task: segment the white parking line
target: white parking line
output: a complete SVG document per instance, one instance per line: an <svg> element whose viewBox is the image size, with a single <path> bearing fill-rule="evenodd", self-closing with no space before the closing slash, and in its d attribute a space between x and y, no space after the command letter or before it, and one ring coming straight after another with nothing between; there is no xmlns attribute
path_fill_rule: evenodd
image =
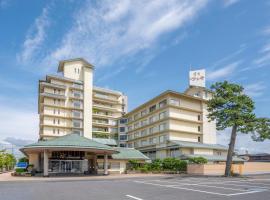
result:
<svg viewBox="0 0 270 200"><path fill-rule="evenodd" d="M130 195L126 195L126 197L127 197L138 200L143 200L143 199Z"/></svg>
<svg viewBox="0 0 270 200"><path fill-rule="evenodd" d="M182 183L175 181L177 182L173 181L169 181L157 180L153 180L155 181L162 182L173 183L177 183L179 185L187 185L187 186L189 185L194 186L192 185L196 186L209 187L223 189L228 190L243 191L247 191L247 190L232 188L228 187L214 186L206 185L202 184L188 183Z"/></svg>
<svg viewBox="0 0 270 200"><path fill-rule="evenodd" d="M266 191L266 189L261 189L261 188L257 190L246 190L245 192L235 193L227 194L216 192L207 191L195 189L182 187L177 186L173 185L164 185L160 184L152 183L141 181L135 181L133 182L139 183L151 185L163 187L170 188L185 190L198 192L203 193L211 194L215 195L224 196L233 196L245 194L256 193Z"/></svg>

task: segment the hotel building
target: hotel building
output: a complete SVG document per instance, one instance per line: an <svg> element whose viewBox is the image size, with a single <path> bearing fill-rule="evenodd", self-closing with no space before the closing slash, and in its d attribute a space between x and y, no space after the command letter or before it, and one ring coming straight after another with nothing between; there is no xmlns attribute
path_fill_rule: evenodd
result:
<svg viewBox="0 0 270 200"><path fill-rule="evenodd" d="M93 71L94 67L89 63L83 59L73 59L59 62L58 71L62 75L47 75L45 80L39 80L39 103L40 129L39 136L40 140L45 140L66 135L71 133L75 133L88 138L97 138L118 139L118 130L117 121L121 116L127 112L127 96L120 92L99 87L93 86Z"/></svg>
<svg viewBox="0 0 270 200"><path fill-rule="evenodd" d="M210 161L224 161L226 158L227 148L221 145L216 144L216 126L214 121L210 122L207 118L207 99L211 98L211 93L202 87L195 87L191 86L183 93L168 90L141 105L125 115L124 118L128 118L127 127L128 131L127 132L128 137L127 146L132 148L133 147L139 150L151 159L171 157L176 157L185 159L191 157L201 156L205 157Z"/></svg>
<svg viewBox="0 0 270 200"><path fill-rule="evenodd" d="M89 63L83 59L78 59L66 60L59 62L58 71L62 75L47 75L45 80L39 81L38 111L40 118L39 142L27 145L20 149L29 159L29 163L33 165L38 172L42 172L44 176L60 173L93 174L124 173L127 165L129 159L135 159L142 163L150 159L134 148L126 148L116 147L123 144L117 144L118 138L122 138L123 133L118 135L118 119L127 112L127 97L120 92L99 87L93 86L93 73L94 67Z"/></svg>

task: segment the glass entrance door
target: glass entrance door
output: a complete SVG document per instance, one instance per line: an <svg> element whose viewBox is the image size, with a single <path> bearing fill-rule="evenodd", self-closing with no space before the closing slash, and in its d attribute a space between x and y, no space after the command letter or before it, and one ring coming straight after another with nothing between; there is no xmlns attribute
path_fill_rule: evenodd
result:
<svg viewBox="0 0 270 200"><path fill-rule="evenodd" d="M56 173L83 173L82 164L83 161L81 160L50 160L49 165L49 172Z"/></svg>

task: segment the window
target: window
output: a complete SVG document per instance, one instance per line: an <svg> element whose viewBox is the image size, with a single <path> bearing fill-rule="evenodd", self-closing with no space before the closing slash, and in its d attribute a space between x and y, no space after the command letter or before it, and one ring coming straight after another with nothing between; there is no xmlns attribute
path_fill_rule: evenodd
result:
<svg viewBox="0 0 270 200"><path fill-rule="evenodd" d="M58 105L60 105L60 99L58 99Z"/></svg>
<svg viewBox="0 0 270 200"><path fill-rule="evenodd" d="M132 143L128 143L128 148L132 148L133 146L133 144Z"/></svg>
<svg viewBox="0 0 270 200"><path fill-rule="evenodd" d="M140 136L139 132L135 132L134 134L134 138L136 138Z"/></svg>
<svg viewBox="0 0 270 200"><path fill-rule="evenodd" d="M55 118L54 120L53 118L53 124L57 123L56 122Z"/></svg>
<svg viewBox="0 0 270 200"><path fill-rule="evenodd" d="M60 124L60 119L58 119L58 124Z"/></svg>
<svg viewBox="0 0 270 200"><path fill-rule="evenodd" d="M199 125L198 127L198 132L202 131L201 130L201 127Z"/></svg>
<svg viewBox="0 0 270 200"><path fill-rule="evenodd" d="M180 106L180 100L178 99L170 99L170 103L171 105Z"/></svg>
<svg viewBox="0 0 270 200"><path fill-rule="evenodd" d="M145 129L141 131L141 136L146 136L147 134L147 130Z"/></svg>
<svg viewBox="0 0 270 200"><path fill-rule="evenodd" d="M54 89L54 94L56 94L56 89Z"/></svg>
<svg viewBox="0 0 270 200"><path fill-rule="evenodd" d="M127 135L120 135L120 140L123 140L121 141L126 140L127 140Z"/></svg>
<svg viewBox="0 0 270 200"><path fill-rule="evenodd" d="M58 114L60 114L60 109L58 109Z"/></svg>
<svg viewBox="0 0 270 200"><path fill-rule="evenodd" d="M120 143L119 146L122 147L126 147L126 144L124 143Z"/></svg>
<svg viewBox="0 0 270 200"><path fill-rule="evenodd" d="M149 112L152 112L156 110L156 105L154 105L149 108Z"/></svg>
<svg viewBox="0 0 270 200"><path fill-rule="evenodd" d="M77 108L81 108L81 102L79 101L74 101L73 104L74 107Z"/></svg>
<svg viewBox="0 0 270 200"><path fill-rule="evenodd" d="M149 119L149 122L152 123L158 120L158 116L156 114L155 116L151 116Z"/></svg>
<svg viewBox="0 0 270 200"><path fill-rule="evenodd" d="M166 123L161 124L159 125L159 129L160 131L164 131L166 128Z"/></svg>
<svg viewBox="0 0 270 200"><path fill-rule="evenodd" d="M82 93L78 91L74 91L73 94L74 97L80 98L82 94Z"/></svg>
<svg viewBox="0 0 270 200"><path fill-rule="evenodd" d="M54 109L53 113L56 114L56 110Z"/></svg>
<svg viewBox="0 0 270 200"><path fill-rule="evenodd" d="M164 143L166 141L166 137L167 136L163 135L159 137L159 141L160 143Z"/></svg>
<svg viewBox="0 0 270 200"><path fill-rule="evenodd" d="M73 130L72 132L75 134L81 135L81 131L79 130Z"/></svg>
<svg viewBox="0 0 270 200"><path fill-rule="evenodd" d="M134 129L135 129L139 127L139 122L138 122L134 124Z"/></svg>
<svg viewBox="0 0 270 200"><path fill-rule="evenodd" d="M141 126L143 126L147 125L147 119L142 121L141 122Z"/></svg>
<svg viewBox="0 0 270 200"><path fill-rule="evenodd" d="M159 118L160 120L165 118L166 116L166 111L163 112L159 114Z"/></svg>
<svg viewBox="0 0 270 200"><path fill-rule="evenodd" d="M128 135L128 140L132 140L133 138L133 134L129 134L131 135Z"/></svg>
<svg viewBox="0 0 270 200"><path fill-rule="evenodd" d="M74 120L73 123L73 127L80 128L81 126L81 121L77 120Z"/></svg>
<svg viewBox="0 0 270 200"><path fill-rule="evenodd" d="M198 121L202 120L201 119L201 115L198 115Z"/></svg>
<svg viewBox="0 0 270 200"><path fill-rule="evenodd" d="M79 111L74 110L72 111L73 117L75 117L80 118L81 116L81 112Z"/></svg>
<svg viewBox="0 0 270 200"><path fill-rule="evenodd" d="M148 144L147 140L141 140L141 146L146 146Z"/></svg>
<svg viewBox="0 0 270 200"><path fill-rule="evenodd" d="M120 129L120 132L125 132L125 127L120 127L119 131Z"/></svg>
<svg viewBox="0 0 270 200"><path fill-rule="evenodd" d="M223 154L219 151L218 150L217 155L221 156Z"/></svg>
<svg viewBox="0 0 270 200"><path fill-rule="evenodd" d="M127 119L125 118L121 119L120 120L120 124L126 124L127 123Z"/></svg>
<svg viewBox="0 0 270 200"><path fill-rule="evenodd" d="M159 103L159 108L162 108L167 105L167 99L164 100Z"/></svg>
<svg viewBox="0 0 270 200"><path fill-rule="evenodd" d="M54 99L54 104L56 104L56 99Z"/></svg>
<svg viewBox="0 0 270 200"><path fill-rule="evenodd" d="M58 129L57 128L57 133L60 134L60 130Z"/></svg>
<svg viewBox="0 0 270 200"><path fill-rule="evenodd" d="M135 140L134 145L135 149L137 147L139 147L139 143L136 141Z"/></svg>
<svg viewBox="0 0 270 200"><path fill-rule="evenodd" d="M155 137L151 138L149 138L149 144L156 144L157 142L157 138Z"/></svg>
<svg viewBox="0 0 270 200"><path fill-rule="evenodd" d="M120 169L120 162L113 162L111 163L110 164L110 169Z"/></svg>
<svg viewBox="0 0 270 200"><path fill-rule="evenodd" d="M198 142L201 142L201 137L198 137Z"/></svg>
<svg viewBox="0 0 270 200"><path fill-rule="evenodd" d="M141 116L143 116L147 114L147 110L143 110L142 112L141 110Z"/></svg>
<svg viewBox="0 0 270 200"><path fill-rule="evenodd" d="M138 119L139 118L139 114L138 113L134 115L134 120Z"/></svg>
<svg viewBox="0 0 270 200"><path fill-rule="evenodd" d="M132 126L129 126L128 129L128 131L131 131L132 130Z"/></svg>
<svg viewBox="0 0 270 200"><path fill-rule="evenodd" d="M53 129L53 134L55 134L55 129Z"/></svg>
<svg viewBox="0 0 270 200"><path fill-rule="evenodd" d="M180 152L179 149L170 149L170 157L174 158L180 156Z"/></svg>

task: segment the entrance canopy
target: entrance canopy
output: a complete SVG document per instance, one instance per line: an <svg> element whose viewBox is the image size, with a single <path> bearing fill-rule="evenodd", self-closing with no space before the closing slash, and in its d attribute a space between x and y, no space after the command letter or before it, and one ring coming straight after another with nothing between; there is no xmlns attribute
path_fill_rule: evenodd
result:
<svg viewBox="0 0 270 200"><path fill-rule="evenodd" d="M103 144L76 134L69 134L64 136L55 138L50 140L43 141L39 141L35 143L27 145L20 149L24 154L46 150L52 150L50 151L60 150L81 151L98 153L103 154L109 154L118 153L118 151L109 146Z"/></svg>

